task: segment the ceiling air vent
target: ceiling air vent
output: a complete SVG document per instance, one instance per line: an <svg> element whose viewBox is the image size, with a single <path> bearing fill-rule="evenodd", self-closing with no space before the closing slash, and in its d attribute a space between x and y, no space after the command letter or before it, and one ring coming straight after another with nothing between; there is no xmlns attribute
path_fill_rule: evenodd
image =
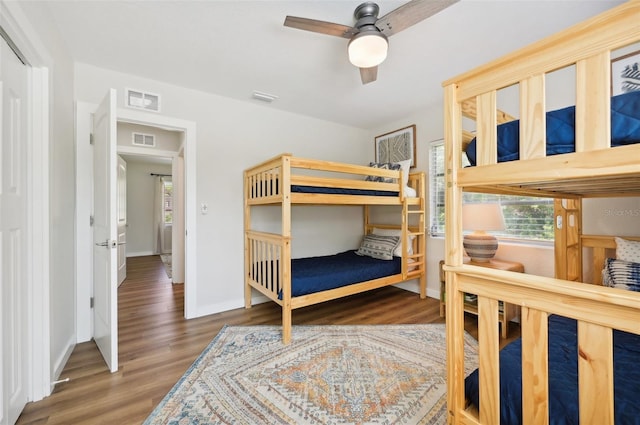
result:
<svg viewBox="0 0 640 425"><path fill-rule="evenodd" d="M139 146L150 147L155 147L155 135L152 135L140 133L134 133L136 132L132 133L133 136L132 141L133 145Z"/></svg>
<svg viewBox="0 0 640 425"><path fill-rule="evenodd" d="M126 89L126 103L128 107L150 111L159 112L160 110L160 97L159 95L147 92L143 92L138 90Z"/></svg>

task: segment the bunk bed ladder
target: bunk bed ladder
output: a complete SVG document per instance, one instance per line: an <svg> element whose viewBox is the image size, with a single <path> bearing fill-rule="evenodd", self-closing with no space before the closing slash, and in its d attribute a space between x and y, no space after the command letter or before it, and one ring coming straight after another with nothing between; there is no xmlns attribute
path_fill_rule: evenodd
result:
<svg viewBox="0 0 640 425"><path fill-rule="evenodd" d="M581 199L556 199L554 202L555 231L555 278L581 282L583 281L582 270L581 266L582 262L582 242L580 237L582 225L582 204Z"/></svg>
<svg viewBox="0 0 640 425"><path fill-rule="evenodd" d="M419 278L420 296L421 299L426 298L426 239L425 200L424 196L420 196L418 204L410 204L408 198L403 198L403 230L406 230L408 236L415 236L413 255L402 254L407 261L402 261L402 272L404 277L414 277ZM424 193L424 176L417 183L419 193ZM409 265L409 260L413 261Z"/></svg>

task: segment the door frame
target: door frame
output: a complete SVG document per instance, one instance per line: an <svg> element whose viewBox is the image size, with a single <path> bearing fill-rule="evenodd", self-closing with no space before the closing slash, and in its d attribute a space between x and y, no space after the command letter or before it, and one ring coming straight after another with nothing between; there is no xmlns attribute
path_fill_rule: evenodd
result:
<svg viewBox="0 0 640 425"><path fill-rule="evenodd" d="M76 213L76 318L77 342L89 341L92 337L92 329L90 301L92 285L82 283L92 282L92 265L93 260L90 256L92 243L91 230L89 222L93 201L92 188L86 183L92 181L93 169L87 166L91 161L92 156L89 140L91 124L91 113L96 110L97 104L76 101ZM189 319L197 316L197 298L196 263L197 259L196 232L197 209L196 202L196 122L124 108L117 108L117 121L167 129L184 133L184 191L185 203L184 208L185 241L184 318Z"/></svg>
<svg viewBox="0 0 640 425"><path fill-rule="evenodd" d="M30 401L38 401L51 394L53 389L50 356L50 279L49 258L50 254L49 189L49 69L53 67L53 62L39 37L17 3L0 1L0 25L29 63L30 115L30 133L27 145L27 206L28 250L31 255L27 268L28 329L29 355L30 372L27 393Z"/></svg>

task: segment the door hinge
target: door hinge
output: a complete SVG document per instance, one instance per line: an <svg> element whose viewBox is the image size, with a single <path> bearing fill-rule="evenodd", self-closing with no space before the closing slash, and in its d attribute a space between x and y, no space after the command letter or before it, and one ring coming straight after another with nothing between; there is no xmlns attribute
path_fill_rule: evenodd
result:
<svg viewBox="0 0 640 425"><path fill-rule="evenodd" d="M90 297L90 308L94 308L94 297Z"/></svg>
<svg viewBox="0 0 640 425"><path fill-rule="evenodd" d="M94 222L95 220L93 215L91 215L90 218L90 226L93 226L94 224Z"/></svg>
<svg viewBox="0 0 640 425"><path fill-rule="evenodd" d="M90 143L90 145L93 145L94 143L94 137L93 133L90 133L89 139Z"/></svg>

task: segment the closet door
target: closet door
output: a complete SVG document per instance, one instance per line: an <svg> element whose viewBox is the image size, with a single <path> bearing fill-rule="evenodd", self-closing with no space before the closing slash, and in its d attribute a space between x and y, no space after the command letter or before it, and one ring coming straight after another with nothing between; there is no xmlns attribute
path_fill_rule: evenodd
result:
<svg viewBox="0 0 640 425"><path fill-rule="evenodd" d="M2 347L0 354L2 361L1 375L2 385L0 423L14 424L27 402L28 386L28 322L27 284L28 274L27 236L27 192L28 102L28 81L29 69L18 58L3 39L0 39L0 92L2 97L0 126L2 133L0 157L0 232L1 236L0 255L1 287L0 296Z"/></svg>

